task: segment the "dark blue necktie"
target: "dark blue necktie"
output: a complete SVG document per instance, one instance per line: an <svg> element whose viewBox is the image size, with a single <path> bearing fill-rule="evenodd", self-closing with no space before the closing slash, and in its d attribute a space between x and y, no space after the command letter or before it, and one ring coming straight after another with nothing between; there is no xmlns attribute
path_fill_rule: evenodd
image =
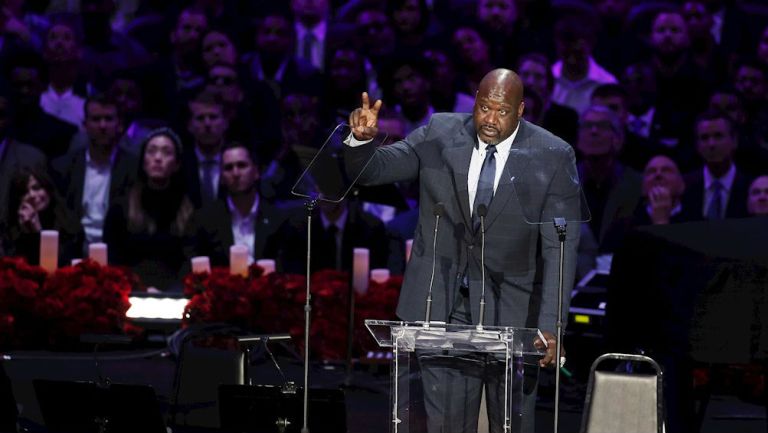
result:
<svg viewBox="0 0 768 433"><path fill-rule="evenodd" d="M710 187L711 188L712 196L709 207L707 211L707 220L718 220L722 219L722 192L723 186L721 182L717 180L713 180Z"/></svg>
<svg viewBox="0 0 768 433"><path fill-rule="evenodd" d="M496 167L496 161L495 157L496 149L496 145L488 145L486 148L486 155L481 169L474 202L472 215L474 230L477 231L480 225L480 219L477 213L478 207L482 204L489 207L494 194L494 186Z"/></svg>

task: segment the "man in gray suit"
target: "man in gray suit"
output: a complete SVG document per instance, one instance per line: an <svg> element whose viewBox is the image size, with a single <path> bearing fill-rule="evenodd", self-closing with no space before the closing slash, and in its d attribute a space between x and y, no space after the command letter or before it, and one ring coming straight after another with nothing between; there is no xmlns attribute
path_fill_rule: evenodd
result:
<svg viewBox="0 0 768 433"><path fill-rule="evenodd" d="M579 217L579 197L574 152L570 145L547 131L520 118L523 113L523 87L519 77L511 70L497 69L487 74L480 83L472 115L452 113L433 115L429 123L411 133L402 141L376 148L371 141L377 134L377 116L382 104L379 100L372 105L363 93L363 104L349 116L353 134L348 141L347 161L351 169L359 168L372 159L360 178L363 184L379 184L419 179L420 194L419 217L411 257L406 269L397 312L400 318L411 321L425 319L425 301L430 283L433 253L432 240L435 225L434 212L439 203L444 208L437 237L436 264L431 320L462 324L477 324L480 309L481 273L481 237L477 210L486 207L485 227L486 307L483 325L540 327L548 344L546 355L539 360L538 367L555 366L555 337L557 305L559 247L551 216L560 216L573 220ZM486 360L479 373L442 367L421 359L428 431L463 432L476 430L481 391L485 386L491 432L501 432L503 427L503 393L494 360ZM575 270L578 224L573 224L569 230L565 255L565 303L567 307ZM533 432L536 365L532 365L533 386L525 385L523 432ZM537 346L543 348L544 344L536 339ZM534 224L544 218L544 224Z"/></svg>

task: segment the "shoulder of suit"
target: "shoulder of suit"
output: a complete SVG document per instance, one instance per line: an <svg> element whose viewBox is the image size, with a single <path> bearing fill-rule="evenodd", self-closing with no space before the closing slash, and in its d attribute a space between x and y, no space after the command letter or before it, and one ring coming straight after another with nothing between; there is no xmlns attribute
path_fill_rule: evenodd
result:
<svg viewBox="0 0 768 433"><path fill-rule="evenodd" d="M532 139L546 142L548 148L564 150L572 149L572 146L559 137L542 127L533 123L521 119L518 134L524 134L519 138L524 139Z"/></svg>

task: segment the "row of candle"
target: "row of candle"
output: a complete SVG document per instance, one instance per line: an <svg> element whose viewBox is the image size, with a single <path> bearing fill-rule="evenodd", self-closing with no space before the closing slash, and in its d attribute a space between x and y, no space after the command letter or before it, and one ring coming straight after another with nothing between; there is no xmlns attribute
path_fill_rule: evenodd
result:
<svg viewBox="0 0 768 433"><path fill-rule="evenodd" d="M367 292L369 281L384 282L390 277L389 269L376 269L370 270L370 251L366 248L354 248L353 253L353 274L352 283L355 290L360 293ZM58 264L59 234L54 230L45 230L41 232L40 245L40 266L50 273L56 271ZM248 270L249 253L247 247L242 245L232 245L230 249L230 274L247 276ZM108 264L107 255L107 245L103 243L94 243L89 245L89 258L104 266ZM205 256L191 258L192 273L210 272L211 268L209 258ZM271 259L261 259L256 261L256 264L264 269L265 275L275 271L275 261ZM406 261L410 258L412 246L412 240L407 240L406 245ZM73 259L72 265L79 263L81 259Z"/></svg>

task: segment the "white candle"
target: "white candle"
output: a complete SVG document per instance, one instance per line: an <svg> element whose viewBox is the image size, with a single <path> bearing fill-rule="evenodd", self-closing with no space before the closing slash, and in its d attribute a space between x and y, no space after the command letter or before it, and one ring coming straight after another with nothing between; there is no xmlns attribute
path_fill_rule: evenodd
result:
<svg viewBox="0 0 768 433"><path fill-rule="evenodd" d="M83 259L79 258L76 258L71 260L71 266L75 266L82 262Z"/></svg>
<svg viewBox="0 0 768 433"><path fill-rule="evenodd" d="M230 275L240 275L244 276L244 277L248 275L248 250L246 246L242 245L234 245L230 247Z"/></svg>
<svg viewBox="0 0 768 433"><path fill-rule="evenodd" d="M371 270L371 275L370 279L378 283L386 283L390 277L390 273L389 269L379 268Z"/></svg>
<svg viewBox="0 0 768 433"><path fill-rule="evenodd" d="M103 243L93 243L89 245L89 258L103 266L106 266L108 263L107 244Z"/></svg>
<svg viewBox="0 0 768 433"><path fill-rule="evenodd" d="M353 253L353 287L358 293L363 294L367 293L369 282L369 263L370 251L366 248L354 248Z"/></svg>
<svg viewBox="0 0 768 433"><path fill-rule="evenodd" d="M409 261L413 245L413 239L407 239L405 243L405 259L406 263Z"/></svg>
<svg viewBox="0 0 768 433"><path fill-rule="evenodd" d="M54 230L44 230L40 232L40 249L39 262L41 267L48 272L51 273L57 269L58 263L59 233Z"/></svg>
<svg viewBox="0 0 768 433"><path fill-rule="evenodd" d="M276 267L276 263L275 260L271 259L260 259L256 261L257 265L264 269L264 275L267 275L271 273L275 272Z"/></svg>
<svg viewBox="0 0 768 433"><path fill-rule="evenodd" d="M191 258L192 273L196 274L199 273L210 273L211 269L209 257L205 256L200 256Z"/></svg>

